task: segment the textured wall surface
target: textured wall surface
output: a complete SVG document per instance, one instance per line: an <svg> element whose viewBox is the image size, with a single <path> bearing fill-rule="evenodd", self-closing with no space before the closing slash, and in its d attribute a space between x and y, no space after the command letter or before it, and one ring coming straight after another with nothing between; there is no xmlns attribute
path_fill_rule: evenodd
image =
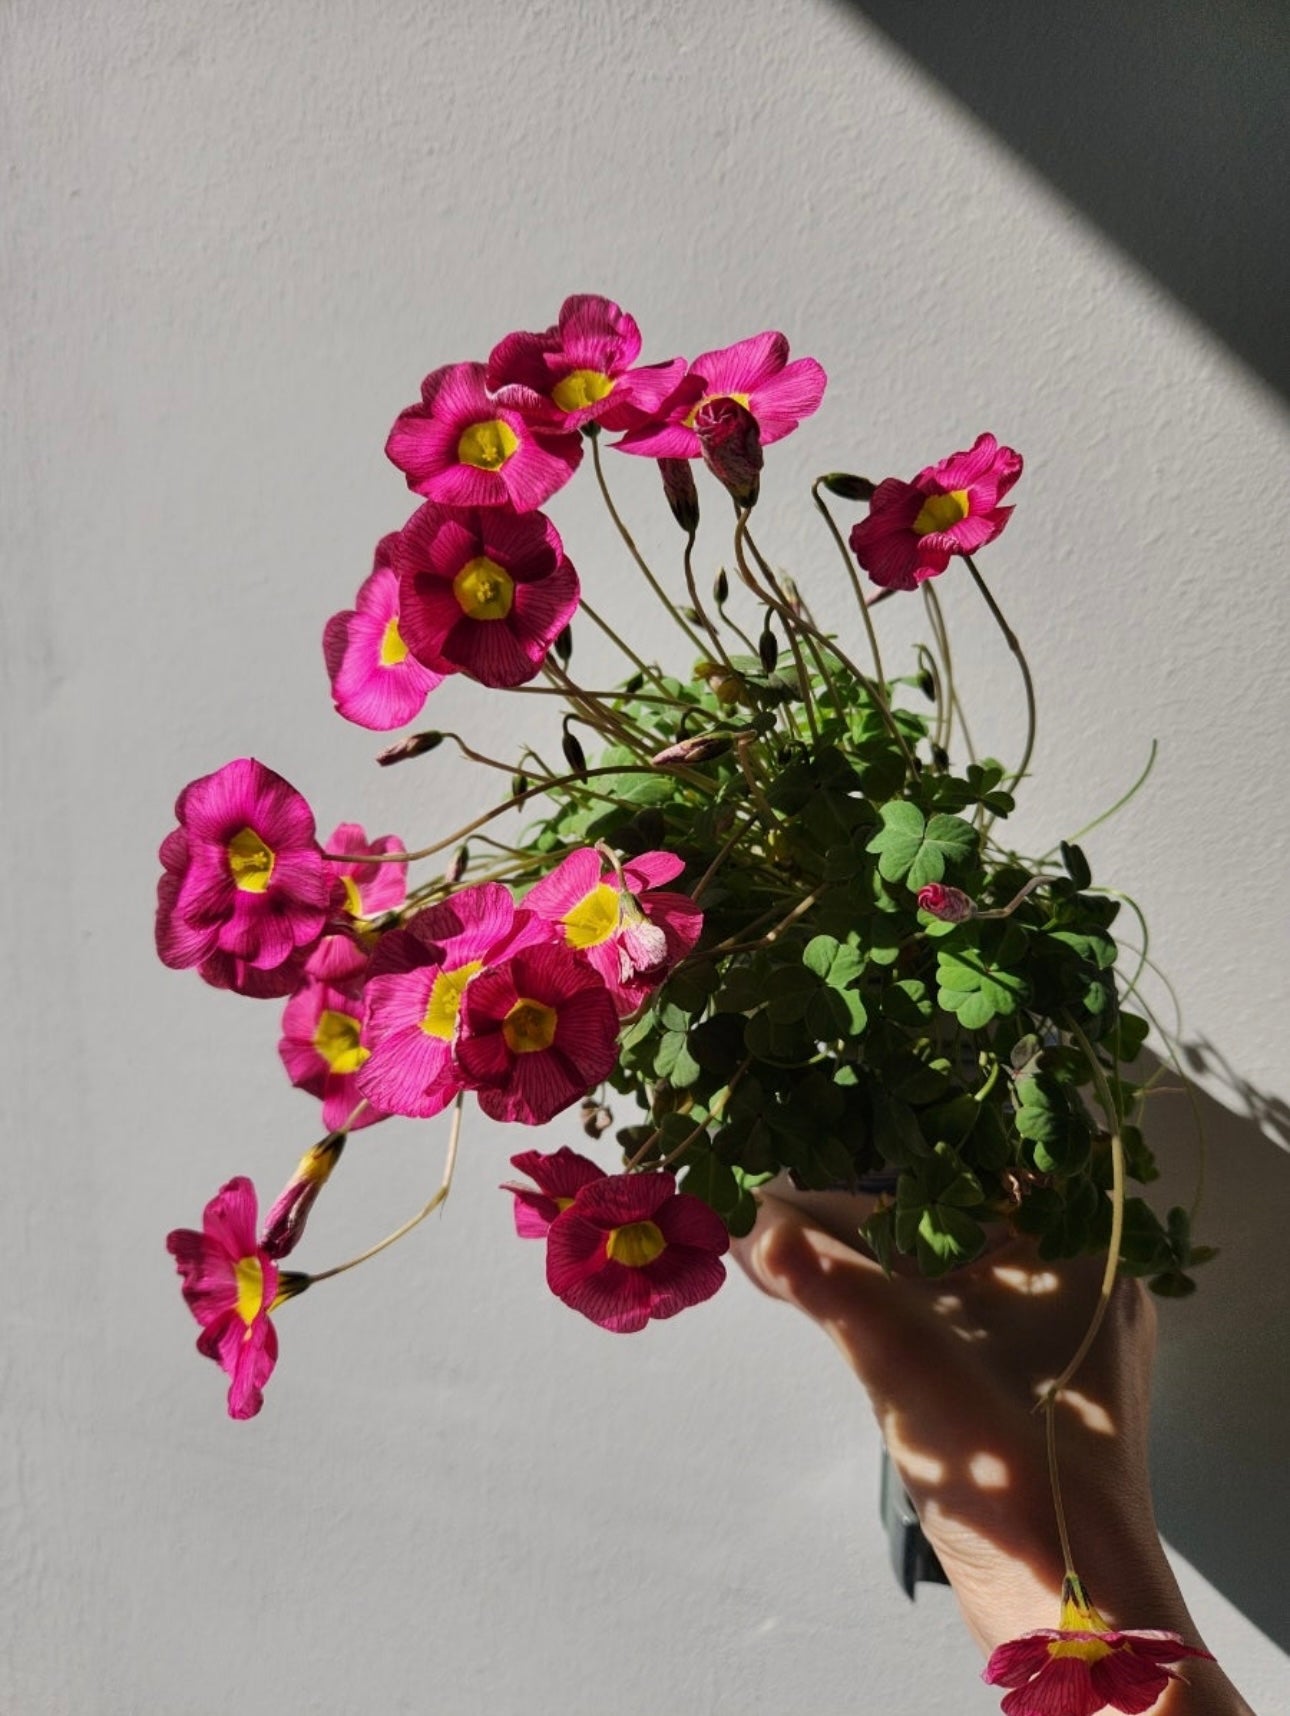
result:
<svg viewBox="0 0 1290 1716"><path fill-rule="evenodd" d="M1287 1194L1286 726L1290 725L1290 596L1279 538L1290 436L1274 396L857 14L816 0L550 0L465 6L392 0L11 0L0 14L4 147L3 637L6 1021L0 1708L26 1716L307 1712L689 1713L944 1716L997 1709L944 1591L909 1606L893 1584L874 1520L878 1444L864 1404L823 1340L736 1281L706 1309L621 1342L553 1302L495 1184L528 1136L472 1124L446 1219L281 1316L283 1356L261 1419L230 1424L160 1244L233 1171L275 1187L318 1122L276 1064L277 1013L160 968L150 948L155 855L178 786L235 755L258 754L308 793L324 830L349 817L424 843L468 817L481 789L443 755L380 774L373 739L332 715L318 640L410 503L381 443L426 370L551 319L567 291L605 291L638 314L652 358L699 351L774 325L831 372L824 409L768 458L762 537L826 613L846 613L805 489L821 468L910 473L989 427L1028 457L1014 522L990 558L994 585L1041 676L1041 736L1017 837L1044 847L1112 802L1162 740L1149 788L1087 843L1097 871L1141 899L1195 1039L1212 1044L1207 1100L1232 1148L1212 1162L1227 1258L1165 1319L1159 1440L1168 1527L1200 1625L1261 1710L1283 1708L1289 1641L1261 1593L1284 1448L1285 1292L1248 1262ZM346 1256L410 1214L437 1179L441 1128L396 1121L356 1141L311 1230L306 1265ZM583 479L551 508L586 584L650 652L670 644ZM981 739L1015 755L1021 699L1010 661L968 587L942 582ZM454 681L435 715L498 750L533 732L530 708ZM676 549L651 471L617 461L620 500L660 563ZM917 618L889 604L891 657L907 649ZM1181 1105L1157 1129L1190 1163ZM615 665L588 637L580 660Z"/></svg>

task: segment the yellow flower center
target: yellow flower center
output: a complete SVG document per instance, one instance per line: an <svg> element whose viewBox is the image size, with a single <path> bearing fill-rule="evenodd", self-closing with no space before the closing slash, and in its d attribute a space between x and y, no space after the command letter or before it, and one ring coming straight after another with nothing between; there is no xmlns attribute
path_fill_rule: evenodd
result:
<svg viewBox="0 0 1290 1716"><path fill-rule="evenodd" d="M642 1267L654 1261L666 1248L666 1240L657 1225L652 1221L646 1220L611 1229L606 1242L606 1252L609 1259L632 1268Z"/></svg>
<svg viewBox="0 0 1290 1716"><path fill-rule="evenodd" d="M554 1040L557 1024L557 1012L551 1007L528 998L519 998L503 1020L502 1034L512 1053L521 1054L549 1049Z"/></svg>
<svg viewBox="0 0 1290 1716"><path fill-rule="evenodd" d="M602 944L615 934L620 925L620 896L617 890L603 882L575 904L562 920L568 944L576 948L584 948Z"/></svg>
<svg viewBox="0 0 1290 1716"><path fill-rule="evenodd" d="M226 848L227 861L236 886L242 891L261 893L265 891L272 875L275 863L275 854L249 826L243 828L229 842Z"/></svg>
<svg viewBox="0 0 1290 1716"><path fill-rule="evenodd" d="M353 877L343 875L341 879L344 891L345 901L345 909L352 917L359 918L363 915L361 898L358 886Z"/></svg>
<svg viewBox="0 0 1290 1716"><path fill-rule="evenodd" d="M247 1256L235 1261L234 1272L237 1295L235 1308L238 1316L249 1328L262 1309L264 1295L263 1268L257 1256Z"/></svg>
<svg viewBox="0 0 1290 1716"><path fill-rule="evenodd" d="M614 381L603 372L587 369L576 369L563 378L552 391L552 400L563 411L572 413L592 405L607 397L614 387Z"/></svg>
<svg viewBox="0 0 1290 1716"><path fill-rule="evenodd" d="M957 490L947 493L928 497L913 524L914 531L919 536L947 530L968 516L970 508L968 490Z"/></svg>
<svg viewBox="0 0 1290 1716"><path fill-rule="evenodd" d="M505 570L486 557L479 557L470 561L459 570L453 581L453 592L464 613L474 620L489 621L505 618L511 609L514 592L513 581Z"/></svg>
<svg viewBox="0 0 1290 1716"><path fill-rule="evenodd" d="M457 451L460 462L485 471L496 471L514 454L519 444L516 434L504 420L493 420L476 423L467 428L459 438Z"/></svg>
<svg viewBox="0 0 1290 1716"><path fill-rule="evenodd" d="M717 399L730 398L746 409L750 409L749 397L747 393L736 392L725 394L712 394L703 396L695 405L684 420L685 426L692 428L696 417L701 408Z"/></svg>
<svg viewBox="0 0 1290 1716"><path fill-rule="evenodd" d="M357 1071L369 1057L371 1051L360 1043L361 1024L358 1018L338 1011L327 1009L321 1013L314 1035L313 1046L336 1074L349 1074Z"/></svg>
<svg viewBox="0 0 1290 1716"><path fill-rule="evenodd" d="M409 652L399 630L397 615L391 617L387 623L382 636L379 652L379 664L383 667L398 665L405 661Z"/></svg>
<svg viewBox="0 0 1290 1716"><path fill-rule="evenodd" d="M454 969L441 971L435 978L421 1028L425 1034L450 1042L453 1038L463 992L470 980L482 967L482 961L474 960Z"/></svg>
<svg viewBox="0 0 1290 1716"><path fill-rule="evenodd" d="M1068 1639L1048 1642L1047 1648L1049 1655L1054 1658L1076 1658L1090 1664L1098 1661L1112 1653L1113 1647L1104 1641L1095 1639L1083 1640Z"/></svg>

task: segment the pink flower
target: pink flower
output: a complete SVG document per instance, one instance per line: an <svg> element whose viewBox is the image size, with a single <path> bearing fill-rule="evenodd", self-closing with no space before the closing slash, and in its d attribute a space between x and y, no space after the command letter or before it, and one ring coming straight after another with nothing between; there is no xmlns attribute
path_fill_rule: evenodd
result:
<svg viewBox="0 0 1290 1716"><path fill-rule="evenodd" d="M920 472L911 484L896 478L884 479L873 493L868 516L853 526L849 540L859 562L875 583L888 588L912 590L920 583L945 571L952 555L972 553L1001 534L1014 508L998 505L1022 474L1022 457L987 433L980 435L972 447Z"/></svg>
<svg viewBox="0 0 1290 1716"><path fill-rule="evenodd" d="M384 934L373 959L364 993L371 1054L359 1070L358 1091L384 1112L428 1118L442 1111L467 1084L452 1055L463 994L486 963L529 934L543 934L544 927L526 913L517 915L509 890L497 883L485 883L462 890L444 902L415 914L402 929Z"/></svg>
<svg viewBox="0 0 1290 1716"><path fill-rule="evenodd" d="M332 1131L363 1128L385 1117L384 1111L369 1102L351 1122L350 1115L365 1099L358 1086L358 1072L372 1054L366 1028L366 1008L362 989L356 984L340 986L310 978L295 992L284 1010L278 1052L293 1085L321 1099L323 1125Z"/></svg>
<svg viewBox="0 0 1290 1716"><path fill-rule="evenodd" d="M409 520L397 542L393 558L400 575L401 622L409 647L418 659L438 674L461 672L491 687L511 687L537 675L553 642L578 608L579 582L552 523L541 513L522 516L498 510L450 510L428 502Z"/></svg>
<svg viewBox="0 0 1290 1716"><path fill-rule="evenodd" d="M529 1151L511 1157L512 1165L536 1182L536 1188L509 1183L501 1187L514 1195L514 1217L517 1234L525 1238L545 1238L553 1221L574 1202L577 1193L585 1185L605 1177L604 1171L588 1158L565 1147L551 1154Z"/></svg>
<svg viewBox="0 0 1290 1716"><path fill-rule="evenodd" d="M976 911L975 904L967 894L955 887L932 882L917 892L917 905L919 909L944 922L961 923L973 917Z"/></svg>
<svg viewBox="0 0 1290 1716"><path fill-rule="evenodd" d="M214 1359L229 1376L228 1413L235 1419L253 1418L262 1407L262 1390L277 1361L277 1335L269 1315L278 1294L278 1272L274 1261L256 1238L257 1199L251 1180L241 1176L228 1181L205 1207L202 1231L174 1230L165 1241L183 1280L183 1297L201 1327L196 1349L204 1356Z"/></svg>
<svg viewBox="0 0 1290 1716"><path fill-rule="evenodd" d="M693 428L698 438L704 462L741 507L751 507L757 501L763 458L761 440L757 420L745 406L729 396L706 400L694 413Z"/></svg>
<svg viewBox="0 0 1290 1716"><path fill-rule="evenodd" d="M561 308L558 322L543 333L516 332L509 335L491 352L485 382L498 401L518 411L538 429L544 425L572 432L593 421L612 431L630 429L655 413L686 372L684 359L633 369L642 345L636 320L607 298L586 294L567 297Z"/></svg>
<svg viewBox="0 0 1290 1716"><path fill-rule="evenodd" d="M545 1123L606 1078L617 1060L618 1018L614 1003L598 975L562 945L530 946L480 972L464 991L455 1055L463 1083L477 1091L480 1107L492 1119L535 1125Z"/></svg>
<svg viewBox="0 0 1290 1716"><path fill-rule="evenodd" d="M540 506L569 480L582 458L582 445L576 434L536 430L513 406L505 405L489 393L482 362L449 364L431 373L422 384L422 402L402 411L387 440L386 456L406 474L409 488L441 504L462 507L508 507L524 514Z"/></svg>
<svg viewBox="0 0 1290 1716"><path fill-rule="evenodd" d="M562 1301L606 1329L622 1333L639 1331L651 1319L665 1319L716 1294L726 1277L721 1258L730 1245L726 1227L712 1209L695 1196L676 1192L675 1176L667 1172L609 1175L581 1186L572 1204L553 1220L548 1235L547 1284Z"/></svg>
<svg viewBox="0 0 1290 1716"><path fill-rule="evenodd" d="M626 452L660 458L698 458L702 448L693 424L702 405L727 396L746 408L756 420L763 446L781 439L818 408L828 379L819 363L809 358L788 362L788 342L782 333L766 332L696 358L676 390L660 408L653 422L630 430L614 446Z"/></svg>
<svg viewBox="0 0 1290 1716"><path fill-rule="evenodd" d="M624 892L613 869L594 848L582 848L570 854L525 895L524 906L555 926L565 942L601 976L621 1016L635 1011L664 978L669 968L694 947L702 928L702 913L686 895L660 889L659 885L675 878L685 868L683 859L665 851L647 852L623 865Z"/></svg>
<svg viewBox="0 0 1290 1716"><path fill-rule="evenodd" d="M323 650L336 710L346 719L371 730L388 731L409 723L421 710L429 693L444 677L429 670L410 653L399 629L399 580L390 563L395 534L383 537L375 552L373 571L359 589L355 609L334 614L324 629Z"/></svg>
<svg viewBox="0 0 1290 1716"><path fill-rule="evenodd" d="M328 931L308 957L305 968L307 976L347 987L362 978L378 936L366 921L402 906L406 896L406 862L375 863L372 858L406 851L402 841L392 834L368 841L361 824L339 824L323 845L326 853L352 853L350 861L328 861L333 881L332 920Z"/></svg>
<svg viewBox="0 0 1290 1716"><path fill-rule="evenodd" d="M316 840L313 815L303 797L281 777L255 760L242 758L185 786L174 807L180 826L166 837L159 854L165 872L159 884L155 942L161 960L176 969L198 966L208 981L252 993L284 993L277 983L292 981L292 970L320 938L328 913L333 882Z"/></svg>
<svg viewBox="0 0 1290 1716"><path fill-rule="evenodd" d="M1178 1633L1159 1630L1125 1631L1111 1628L1087 1599L1078 1580L1067 1579L1058 1629L1040 1629L998 1646L981 1675L987 1683L1012 1688L1000 1706L1008 1716L1091 1716L1107 1707L1136 1716L1152 1708L1171 1679L1179 1679L1169 1666L1189 1656L1214 1660L1207 1650L1186 1645Z"/></svg>
<svg viewBox="0 0 1290 1716"><path fill-rule="evenodd" d="M308 1216L318 1196L340 1158L347 1138L343 1132L332 1132L302 1156L292 1177L266 1216L261 1242L264 1252L276 1262L288 1255L302 1239Z"/></svg>

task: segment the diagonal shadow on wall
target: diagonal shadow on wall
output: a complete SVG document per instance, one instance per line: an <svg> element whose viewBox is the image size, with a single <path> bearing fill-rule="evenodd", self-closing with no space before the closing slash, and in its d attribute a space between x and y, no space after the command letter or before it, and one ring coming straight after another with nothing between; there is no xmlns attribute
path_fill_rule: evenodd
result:
<svg viewBox="0 0 1290 1716"><path fill-rule="evenodd" d="M1290 1618L1281 1571L1290 1537L1290 1486L1286 1481L1290 1417L1290 1268L1285 1234L1290 1223L1290 1106L1255 1090L1236 1075L1211 1044L1197 1043L1184 1050L1188 1063L1223 1087L1224 1103L1197 1091L1197 1111L1206 1139L1206 1183L1194 1238L1221 1247L1220 1257L1196 1271L1197 1292L1185 1301L1160 1301L1160 1353L1155 1390L1152 1463L1158 1522L1163 1535L1202 1575L1281 1647L1290 1651ZM1155 1207L1190 1203L1195 1187L1195 1120L1184 1094L1178 1090L1151 1100L1148 1133L1167 1174L1146 1192Z"/></svg>
<svg viewBox="0 0 1290 1716"><path fill-rule="evenodd" d="M1290 7L1282 0L1165 0L1084 0L1078 5L1013 0L835 0L885 33L1285 397L1290 397Z"/></svg>

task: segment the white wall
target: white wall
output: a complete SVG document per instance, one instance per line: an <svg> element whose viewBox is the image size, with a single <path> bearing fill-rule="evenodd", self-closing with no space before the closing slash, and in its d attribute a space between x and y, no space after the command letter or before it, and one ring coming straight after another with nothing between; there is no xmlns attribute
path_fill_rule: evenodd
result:
<svg viewBox="0 0 1290 1716"><path fill-rule="evenodd" d="M3 635L6 1008L3 1613L0 1708L18 1713L517 1712L945 1713L996 1709L943 1591L908 1606L891 1581L875 1522L877 1444L862 1402L822 1340L736 1281L710 1306L629 1342L610 1339L548 1298L537 1252L511 1238L504 1158L532 1140L473 1123L447 1217L390 1255L281 1314L283 1358L259 1421L226 1422L218 1372L198 1359L161 1238L236 1170L274 1190L318 1124L276 1064L276 1013L157 966L150 945L155 852L179 786L236 754L259 754L309 794L324 830L346 817L429 841L475 805L475 779L439 757L378 774L372 739L331 714L318 636L411 503L380 447L426 370L551 319L567 291L603 290L634 310L657 359L778 326L832 375L823 411L768 458L762 537L830 612L846 612L804 485L825 467L908 473L989 427L1027 455L1016 518L988 565L1041 677L1042 731L1019 835L1045 845L1098 812L1138 772L1152 734L1164 748L1149 790L1088 844L1099 873L1140 896L1195 1035L1209 1037L1250 1085L1284 1101L1289 935L1285 910L1288 585L1283 572L1287 425L1275 398L850 10L761 0L537 0L523 6L392 0L12 0L0 18L6 165ZM397 1224L437 1178L440 1128L396 1121L354 1141L301 1261L329 1263ZM585 581L651 650L669 645L581 478L551 508ZM961 579L942 582L984 734L1015 753L1020 700L1010 663ZM1268 1711L1288 1661L1198 1569L1184 1573L1208 1638ZM458 681L442 691L435 715L504 748L530 713ZM1167 1438L1221 1437L1225 1402L1189 1391L1170 1344L1191 1308L1166 1324ZM650 470L617 462L621 499L653 551L676 550ZM1242 1314L1218 1264L1202 1285L1220 1344ZM1256 1310L1244 1333L1256 1367L1272 1349Z"/></svg>

